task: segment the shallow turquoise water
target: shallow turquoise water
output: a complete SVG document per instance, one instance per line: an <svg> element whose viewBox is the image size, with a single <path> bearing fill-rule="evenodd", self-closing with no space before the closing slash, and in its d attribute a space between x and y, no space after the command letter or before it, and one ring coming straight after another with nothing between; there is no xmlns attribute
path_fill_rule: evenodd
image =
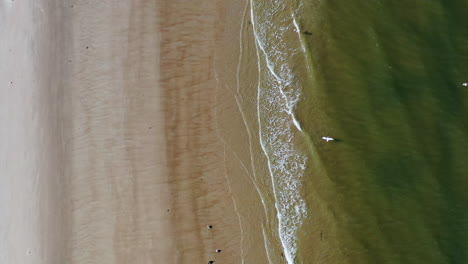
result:
<svg viewBox="0 0 468 264"><path fill-rule="evenodd" d="M468 263L468 88L461 85L468 80L468 0L420 1L330 1L305 0L300 2L299 25L304 34L310 58L308 76L302 77L303 93L297 108L298 118L312 143L308 173L303 178L305 195L308 201L309 214L301 231L297 263L337 263L330 260L345 263ZM340 140L329 143L322 141L320 136L331 136ZM317 205L318 199L327 206ZM318 190L317 185L327 187Z"/></svg>

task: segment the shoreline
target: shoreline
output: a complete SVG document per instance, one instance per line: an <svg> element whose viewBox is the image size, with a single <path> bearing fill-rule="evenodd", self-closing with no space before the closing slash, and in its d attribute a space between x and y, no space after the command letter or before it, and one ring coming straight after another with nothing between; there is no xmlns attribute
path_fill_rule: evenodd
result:
<svg viewBox="0 0 468 264"><path fill-rule="evenodd" d="M226 20L230 17L242 16L241 20L233 20L222 24L229 25L226 29L218 31L219 36L217 48L218 94L221 103L217 110L217 116L219 132L225 146L225 157L226 175L230 183L243 231L242 240L243 261L255 263L282 263L286 261L279 235L279 228L274 196L272 190L272 183L267 160L260 142L258 115L258 86L259 76L257 47L253 32L250 1L244 1L235 5L229 6L219 13L222 19Z"/></svg>

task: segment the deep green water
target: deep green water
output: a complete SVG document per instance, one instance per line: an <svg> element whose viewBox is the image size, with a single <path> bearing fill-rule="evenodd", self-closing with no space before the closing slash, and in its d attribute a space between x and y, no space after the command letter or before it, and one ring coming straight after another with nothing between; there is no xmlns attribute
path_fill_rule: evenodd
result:
<svg viewBox="0 0 468 264"><path fill-rule="evenodd" d="M297 107L298 118L313 144L307 175L303 179L305 186L303 191L307 199L309 215L301 231L297 261L303 263L468 263L468 88L461 85L468 80L468 0L433 0L329 1L303 0L299 18L301 29L313 34L304 34L310 59L309 75L304 82L303 99ZM340 140L327 143L320 136L331 136Z"/></svg>

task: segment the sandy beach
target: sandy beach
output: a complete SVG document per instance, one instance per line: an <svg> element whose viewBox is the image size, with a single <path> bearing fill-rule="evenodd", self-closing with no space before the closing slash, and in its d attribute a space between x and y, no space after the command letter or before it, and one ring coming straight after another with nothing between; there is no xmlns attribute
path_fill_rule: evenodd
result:
<svg viewBox="0 0 468 264"><path fill-rule="evenodd" d="M1 1L0 6L0 21L4 26L0 31L1 87L0 93L1 123L1 194L0 198L1 230L0 262L5 263L207 263L210 259L220 263L241 263L242 248L240 219L226 173L226 149L217 131L216 110L219 100L215 70L216 39L222 27L219 11L228 8L224 4L213 1L116 1ZM241 9L232 16L242 15Z"/></svg>
<svg viewBox="0 0 468 264"><path fill-rule="evenodd" d="M0 264L285 264L320 263L439 264L468 262L467 164L468 154L468 89L467 0L435 1L424 4L413 1L356 1L206 0L0 0Z"/></svg>

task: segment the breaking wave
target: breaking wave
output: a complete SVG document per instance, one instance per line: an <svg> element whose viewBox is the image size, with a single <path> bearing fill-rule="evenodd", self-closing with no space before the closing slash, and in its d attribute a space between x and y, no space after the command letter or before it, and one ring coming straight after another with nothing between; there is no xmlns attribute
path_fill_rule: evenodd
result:
<svg viewBox="0 0 468 264"><path fill-rule="evenodd" d="M258 88L258 119L260 130L260 137L262 148L268 160L268 166L271 177L279 226L279 235L288 264L293 264L297 251L297 233L307 213L306 203L301 196L301 179L306 169L307 155L298 148L295 142L297 136L302 130L294 114L295 107L301 97L302 87L298 79L295 75L294 65L295 57L304 56L295 12L290 6L282 1L260 1L256 0L251 2L251 14L257 48L259 77Z"/></svg>

